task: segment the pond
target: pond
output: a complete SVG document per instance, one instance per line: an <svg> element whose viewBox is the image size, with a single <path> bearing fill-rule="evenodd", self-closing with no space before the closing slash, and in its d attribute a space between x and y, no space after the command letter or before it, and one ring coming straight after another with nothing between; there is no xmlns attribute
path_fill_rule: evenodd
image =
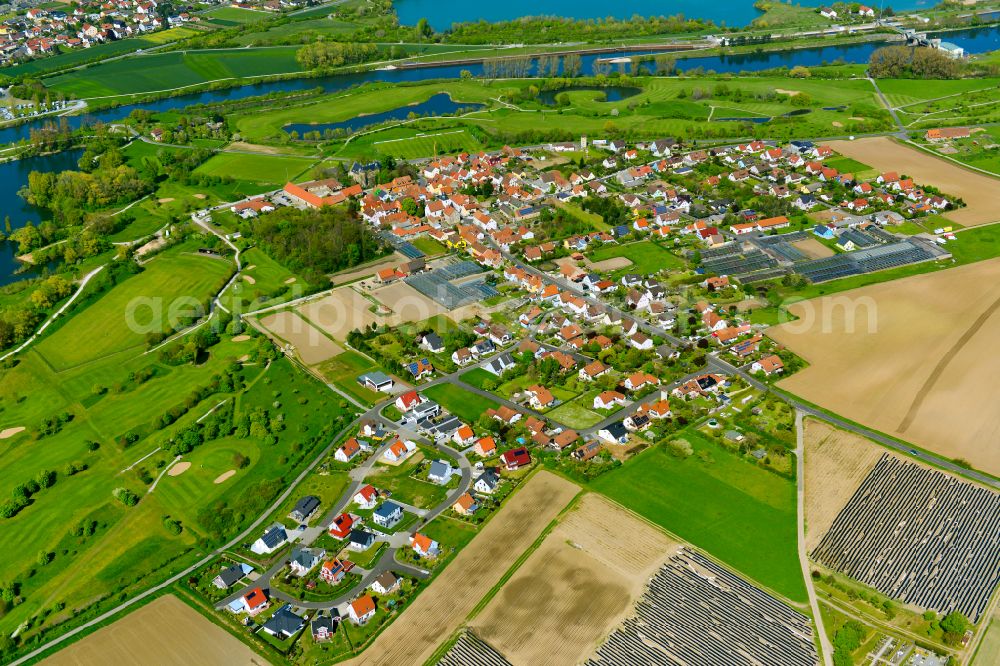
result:
<svg viewBox="0 0 1000 666"><path fill-rule="evenodd" d="M566 92L595 91L604 92L607 102L617 102L634 96L642 92L642 88L623 86L571 86L565 88L539 91L538 99L540 103L550 106L556 106L556 97L562 93Z"/></svg>
<svg viewBox="0 0 1000 666"><path fill-rule="evenodd" d="M28 185L28 176L31 171L59 171L77 168L77 162L82 154L82 150L72 150L57 154L23 159L0 164L0 197L7 203L3 209L4 216L10 220L12 230L18 229L30 221L36 225L43 219L41 211L27 203L18 194L18 190ZM30 267L21 273L16 272L25 265L15 259L18 254L17 244L9 241L0 242L0 286L6 285L23 278L38 274L42 269Z"/></svg>
<svg viewBox="0 0 1000 666"><path fill-rule="evenodd" d="M412 114L419 116L437 116L453 113L460 109L470 110L484 108L483 104L454 102L448 93L437 93L424 102L395 108L384 112L361 115L341 122L320 124L300 123L290 124L283 127L286 132L297 132L300 137L308 132L331 130L343 130L352 132L388 121L407 119Z"/></svg>

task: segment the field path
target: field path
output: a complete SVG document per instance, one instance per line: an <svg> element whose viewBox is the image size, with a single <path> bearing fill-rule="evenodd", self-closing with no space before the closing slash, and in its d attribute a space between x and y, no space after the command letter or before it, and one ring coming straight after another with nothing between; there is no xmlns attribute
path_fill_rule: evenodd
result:
<svg viewBox="0 0 1000 666"><path fill-rule="evenodd" d="M1000 307L1000 297L998 297L973 323L940 359L924 383L916 394L906 414L897 429L899 433L905 433L916 418L924 401L951 362L966 345Z"/></svg>
<svg viewBox="0 0 1000 666"><path fill-rule="evenodd" d="M808 556L806 548L805 527L805 472L804 468L805 446L803 419L804 415L801 410L796 410L795 422L797 447L794 452L797 462L797 541L798 555L813 617L820 646L820 653L822 657L822 663L828 666L833 666L833 650L824 626L811 574Z"/></svg>

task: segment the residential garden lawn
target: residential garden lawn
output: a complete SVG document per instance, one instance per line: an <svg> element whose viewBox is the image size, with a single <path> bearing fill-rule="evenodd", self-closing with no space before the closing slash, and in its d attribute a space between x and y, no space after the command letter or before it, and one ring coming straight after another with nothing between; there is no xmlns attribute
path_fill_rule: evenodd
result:
<svg viewBox="0 0 1000 666"><path fill-rule="evenodd" d="M347 350L319 364L316 368L325 377L338 388L366 404L373 405L389 396L385 394L372 391L358 383L356 377L367 372L382 369L377 365L364 356L352 350Z"/></svg>
<svg viewBox="0 0 1000 666"><path fill-rule="evenodd" d="M557 207L561 208L574 218L585 222L598 231L609 231L611 227L603 219L600 215L585 210L573 203L565 202L557 203Z"/></svg>
<svg viewBox="0 0 1000 666"><path fill-rule="evenodd" d="M581 429L590 427L600 422L605 417L592 411L579 401L574 401L563 403L548 413L548 416L560 423L575 429Z"/></svg>
<svg viewBox="0 0 1000 666"><path fill-rule="evenodd" d="M294 180L316 163L315 159L303 157L272 156L264 154L218 153L197 168L194 172L208 175L228 177L238 180L266 184L281 185Z"/></svg>
<svg viewBox="0 0 1000 666"><path fill-rule="evenodd" d="M383 541L377 542L367 550L362 552L348 550L344 553L350 561L363 568L369 568L376 562L387 547L387 543Z"/></svg>
<svg viewBox="0 0 1000 666"><path fill-rule="evenodd" d="M101 63L90 67L61 74L46 80L47 88L85 98L133 95L197 85L217 80L253 77L300 72L301 68L294 58L298 45L263 49L218 49L202 51L177 51L137 55Z"/></svg>
<svg viewBox="0 0 1000 666"><path fill-rule="evenodd" d="M878 173L875 169L854 159L842 156L838 156L830 159L824 160L823 165L836 169L842 173L853 173L856 179L864 180L877 177Z"/></svg>
<svg viewBox="0 0 1000 666"><path fill-rule="evenodd" d="M207 385L248 349L248 343L234 343L227 338L211 348L200 365L164 366L154 356L108 357L56 374L36 351L28 351L17 366L0 371L0 412L4 423L24 424L30 430L2 443L0 494L9 498L12 488L46 469L57 471L57 483L33 496L33 502L12 518L4 519L3 537L19 545L0 562L0 580L20 582L23 601L0 618L0 631L12 632L32 617L36 620L22 633L33 638L39 629L66 620L86 619L91 610L84 610L102 598L116 604L119 593L135 594L194 561L196 552L219 545L259 515L329 440L341 414L340 400L323 385L301 374L286 360L246 367L236 373L246 389L218 392L194 403L169 426L152 430L128 448L116 442L123 433L158 423L165 412L183 404L192 391ZM272 445L258 438L229 436L204 443L183 457L192 466L178 477L163 476L151 495L146 489L173 457L167 450L154 451L222 402L222 410L234 409L238 419L258 406L285 417L287 426ZM40 438L38 423L65 410L74 417L54 434ZM128 509L112 498L113 489L126 486L142 498L138 505ZM73 536L74 527L90 519L97 523L93 536ZM183 531L177 536L164 527L164 517L179 521ZM132 381L133 373L152 369L156 374L142 384ZM40 568L36 560L38 552L53 553L52 564ZM74 461L88 468L71 476L64 467ZM236 474L218 485L214 480L230 469ZM246 466L238 468L236 454L246 457ZM57 605L67 611L38 614ZM99 448L89 452L87 442L99 442ZM95 386L110 387L107 392L96 392ZM129 471L125 469L153 452Z"/></svg>
<svg viewBox="0 0 1000 666"><path fill-rule="evenodd" d="M444 455L426 447L420 447L419 451L424 454L414 453L411 458L397 466L378 464L373 468L373 472L365 480L378 488L388 490L392 493L391 499L420 508L432 508L444 500L448 494L446 488L412 476L421 460L432 461Z"/></svg>
<svg viewBox="0 0 1000 666"><path fill-rule="evenodd" d="M499 403L484 396L471 393L454 384L444 383L423 389L421 392L429 398L437 402L446 410L467 423L473 423L484 413L489 409L499 408Z"/></svg>
<svg viewBox="0 0 1000 666"><path fill-rule="evenodd" d="M681 269L685 267L684 261L656 243L649 240L642 240L621 245L611 244L603 246L588 256L591 261L596 262L618 257L626 257L633 264L612 274L633 273L647 274L656 273L662 270L670 270Z"/></svg>
<svg viewBox="0 0 1000 666"><path fill-rule="evenodd" d="M320 499L320 505L316 512L307 522L312 525L318 525L324 516L341 498L350 483L350 479L347 473L343 471L335 471L331 473L322 474L315 472L309 475L290 497L269 517L271 521L281 522L291 528L293 520L288 515L300 499L310 494Z"/></svg>
<svg viewBox="0 0 1000 666"><path fill-rule="evenodd" d="M433 256L447 252L447 249L440 243L434 239L427 236L420 236L411 241L411 244L426 255Z"/></svg>
<svg viewBox="0 0 1000 666"><path fill-rule="evenodd" d="M147 264L143 272L129 278L106 293L96 302L74 316L57 331L37 345L36 350L57 372L127 349L137 349L143 345L146 331L130 325L130 320L138 326L150 325L151 330L158 331L164 327L171 308L182 304L190 310L190 303L183 303L180 299L192 299L202 302L214 295L232 273L234 266L227 260L183 252L178 248L155 258ZM156 312L153 308L162 309L160 325L151 325Z"/></svg>
<svg viewBox="0 0 1000 666"><path fill-rule="evenodd" d="M662 444L639 454L619 468L597 478L592 487L706 551L766 586L798 603L806 599L796 547L796 496L794 482L745 462L692 429L687 429L677 435L693 444L695 455L683 460L672 456ZM706 454L710 462L699 460L700 454Z"/></svg>
<svg viewBox="0 0 1000 666"><path fill-rule="evenodd" d="M417 531L439 542L442 548L447 547L459 550L469 543L478 531L477 526L444 513Z"/></svg>

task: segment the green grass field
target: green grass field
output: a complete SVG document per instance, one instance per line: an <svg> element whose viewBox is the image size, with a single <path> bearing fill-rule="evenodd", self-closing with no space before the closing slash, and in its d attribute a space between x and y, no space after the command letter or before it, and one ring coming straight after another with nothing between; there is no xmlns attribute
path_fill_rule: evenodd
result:
<svg viewBox="0 0 1000 666"><path fill-rule="evenodd" d="M471 393L454 384L438 384L422 391L427 397L439 403L443 408L467 423L474 423L487 409L499 407L499 403L480 395Z"/></svg>
<svg viewBox="0 0 1000 666"><path fill-rule="evenodd" d="M272 363L266 371L259 364L237 371L247 392L218 392L192 404L184 401L193 390L204 386L253 347L254 342L233 342L227 338L212 348L201 365L165 366L151 354L97 358L84 365L57 373L36 349L25 353L17 365L0 371L0 423L25 425L28 431L0 443L0 494L9 498L13 487L30 479L42 469L56 470L57 483L34 496L32 503L14 517L1 520L4 537L19 546L0 562L0 580L19 582L23 601L0 617L0 630L9 634L29 619L35 618L22 632L30 638L41 626L87 618L86 608L108 594L110 604L120 591L134 592L177 570L183 561L192 561L198 543L208 543L201 511L215 502L239 503L246 508L234 524L244 524L265 508L271 492L254 490L263 481L281 488L330 437L329 428L339 419L341 399L321 384L302 375L285 360ZM193 466L178 477L164 476L153 493L146 495L147 486L172 456L157 448L220 403L235 405L237 416L260 407L285 418L288 425L271 445L258 438L231 436L205 443L184 457ZM86 348L87 330L104 324L107 301L119 298L113 291L72 318L46 342L77 352ZM164 413L186 403L190 409L169 426L153 430L127 449L115 443L126 431L158 422ZM59 431L43 438L37 433L42 420L62 412L73 416ZM137 506L128 510L111 497L115 487L130 487L143 498ZM74 536L70 531L83 520L94 520L98 526L93 536ZM232 478L216 485L219 474L237 467L236 453L248 459ZM165 515L181 522L182 534L170 534L163 525ZM185 274L205 273L205 267L183 263L172 266ZM36 560L38 552L52 553L53 563L40 568ZM130 377L141 370L155 373L147 382L135 383ZM74 461L87 469L70 476L64 466ZM153 455L129 471L123 470L153 451ZM170 256L164 255L150 264L150 269ZM99 442L99 448L89 451L87 442ZM91 322L81 329L77 317Z"/></svg>
<svg viewBox="0 0 1000 666"><path fill-rule="evenodd" d="M440 130L416 131L403 128L396 133L403 135L392 138L386 138L392 130L373 134L357 145L367 145L373 150L386 155L410 159L448 153L465 152L475 153L484 147L467 129L444 128Z"/></svg>
<svg viewBox="0 0 1000 666"><path fill-rule="evenodd" d="M145 334L150 330L159 331L183 308L191 308L191 299L201 302L213 295L225 282L235 267L229 261L192 254L173 252L154 258L141 274L125 280L38 345L36 350L54 369L63 370L129 349L139 349L144 343Z"/></svg>
<svg viewBox="0 0 1000 666"><path fill-rule="evenodd" d="M264 154L218 153L197 168L195 172L209 175L226 176L242 181L279 186L295 179L309 169L317 160L304 157L271 156Z"/></svg>
<svg viewBox="0 0 1000 666"><path fill-rule="evenodd" d="M375 370L380 369L377 365L355 351L347 350L320 364L317 369L332 383L346 393L354 397L364 404L372 405L386 398L386 394L374 392L359 384L356 379L360 375Z"/></svg>
<svg viewBox="0 0 1000 666"><path fill-rule="evenodd" d="M867 179L878 175L876 170L869 166L851 158L839 156L824 161L823 165L836 169L842 173L853 173L857 179Z"/></svg>
<svg viewBox="0 0 1000 666"><path fill-rule="evenodd" d="M592 487L706 551L766 586L796 602L805 601L806 597L796 550L796 500L794 483L743 461L691 429L679 435L693 444L696 454L703 451L709 455L711 462L703 462L695 455L683 460L673 457L661 446L644 451L621 467L600 477L592 483Z"/></svg>
<svg viewBox="0 0 1000 666"><path fill-rule="evenodd" d="M415 247L426 255L431 256L445 253L447 250L444 245L443 245L434 239L427 236L421 236L416 238L411 242Z"/></svg>
<svg viewBox="0 0 1000 666"><path fill-rule="evenodd" d="M234 7L220 7L204 14L211 23L226 26L238 25L261 22L269 19L274 16L267 12L250 10Z"/></svg>
<svg viewBox="0 0 1000 666"><path fill-rule="evenodd" d="M244 78L297 72L301 69L294 57L296 46L262 49L242 49L157 53L132 57L94 65L85 69L65 73L46 80L46 85L55 90L85 98L139 94L190 86L221 79Z"/></svg>
<svg viewBox="0 0 1000 666"><path fill-rule="evenodd" d="M447 497L447 488L411 476L421 460L435 460L442 455L427 447L420 447L420 454L414 452L408 460L397 466L378 464L373 468L373 472L366 477L366 481L380 488L389 489L392 494L392 499L420 508L433 508Z"/></svg>
<svg viewBox="0 0 1000 666"><path fill-rule="evenodd" d="M605 245L589 255L590 261L597 262L618 257L625 257L633 263L626 268L615 272L636 272L644 274L655 273L661 270L667 270L683 268L685 264L681 259L662 247L651 241L646 240L620 245Z"/></svg>
<svg viewBox="0 0 1000 666"><path fill-rule="evenodd" d="M572 428L581 429L590 427L600 422L604 417L588 409L587 406L579 401L571 401L560 405L554 409L548 414L551 418Z"/></svg>

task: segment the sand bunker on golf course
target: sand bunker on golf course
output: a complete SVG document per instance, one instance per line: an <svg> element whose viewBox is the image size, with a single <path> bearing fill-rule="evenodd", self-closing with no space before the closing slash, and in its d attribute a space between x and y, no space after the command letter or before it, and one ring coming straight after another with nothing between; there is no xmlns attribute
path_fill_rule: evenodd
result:
<svg viewBox="0 0 1000 666"><path fill-rule="evenodd" d="M11 427L0 431L0 440L8 439L21 432L25 430L25 426L21 426L17 427Z"/></svg>
<svg viewBox="0 0 1000 666"><path fill-rule="evenodd" d="M250 336L245 334L241 334L233 337L231 342L241 342L246 341L250 339Z"/></svg>
<svg viewBox="0 0 1000 666"><path fill-rule="evenodd" d="M218 476L214 481L214 484L220 484L224 482L236 474L236 470L231 469Z"/></svg>
<svg viewBox="0 0 1000 666"><path fill-rule="evenodd" d="M174 477L179 476L185 472L191 467L191 463L186 461L178 463L172 467L170 469L167 473L169 477L170 476Z"/></svg>

